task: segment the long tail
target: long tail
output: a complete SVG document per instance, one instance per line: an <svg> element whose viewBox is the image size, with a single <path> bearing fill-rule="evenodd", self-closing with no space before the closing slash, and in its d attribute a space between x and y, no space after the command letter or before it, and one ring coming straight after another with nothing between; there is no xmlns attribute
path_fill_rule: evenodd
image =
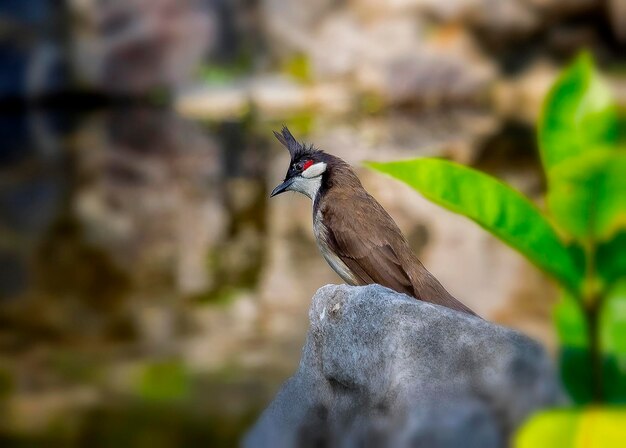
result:
<svg viewBox="0 0 626 448"><path fill-rule="evenodd" d="M417 299L443 306L462 312L479 317L475 312L451 295L431 273L424 268L418 283L413 285L414 295Z"/></svg>

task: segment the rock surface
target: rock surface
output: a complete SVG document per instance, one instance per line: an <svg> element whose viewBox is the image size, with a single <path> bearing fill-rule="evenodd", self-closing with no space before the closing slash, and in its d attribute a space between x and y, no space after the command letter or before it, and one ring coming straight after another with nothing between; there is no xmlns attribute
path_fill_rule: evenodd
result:
<svg viewBox="0 0 626 448"><path fill-rule="evenodd" d="M535 410L561 402L562 394L549 360L539 345L519 333L455 311L415 300L377 285L355 287L331 285L321 288L314 297L309 316L311 324L297 374L289 379L245 439L244 447L368 446L489 447L505 446L513 430Z"/></svg>

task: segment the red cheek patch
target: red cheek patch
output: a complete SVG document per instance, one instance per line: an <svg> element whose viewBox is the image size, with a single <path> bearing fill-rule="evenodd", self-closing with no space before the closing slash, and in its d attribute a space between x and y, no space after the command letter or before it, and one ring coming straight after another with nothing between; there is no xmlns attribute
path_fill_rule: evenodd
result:
<svg viewBox="0 0 626 448"><path fill-rule="evenodd" d="M311 160L307 160L304 164L302 170L304 171L314 164L315 163Z"/></svg>

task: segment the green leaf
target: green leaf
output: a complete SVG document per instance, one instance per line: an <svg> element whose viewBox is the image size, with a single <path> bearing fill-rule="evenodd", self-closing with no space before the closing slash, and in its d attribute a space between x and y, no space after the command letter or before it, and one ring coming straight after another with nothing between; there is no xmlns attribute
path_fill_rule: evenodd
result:
<svg viewBox="0 0 626 448"><path fill-rule="evenodd" d="M603 349L608 352L621 354L622 356L626 356L626 273L624 273L624 278L613 287L606 296L601 312L602 334L601 338Z"/></svg>
<svg viewBox="0 0 626 448"><path fill-rule="evenodd" d="M574 292L578 291L582 276L582 268L563 244L550 224L532 202L514 189L492 177L472 169L445 160L433 159L417 159L413 160L382 163L367 163L369 167L389 175L406 183L418 191L428 199L456 213L466 216L524 255L533 263Z"/></svg>
<svg viewBox="0 0 626 448"><path fill-rule="evenodd" d="M189 396L191 387L191 378L184 365L176 361L164 361L153 363L145 366L138 380L138 392L140 397L146 401L163 402L168 402L181 400Z"/></svg>
<svg viewBox="0 0 626 448"><path fill-rule="evenodd" d="M603 385L608 402L626 404L626 272L624 278L620 281L610 290L605 299L602 307L600 319L600 335L603 352L605 352Z"/></svg>
<svg viewBox="0 0 626 448"><path fill-rule="evenodd" d="M548 93L539 122L539 141L542 159L550 184L552 180L551 172L554 167L569 159L602 147L613 146L618 142L619 130L617 108L610 91L595 71L592 59L588 53L583 53L561 75Z"/></svg>
<svg viewBox="0 0 626 448"><path fill-rule="evenodd" d="M554 310L554 318L559 339L562 346L585 349L589 347L588 332L588 327L585 314L580 304L571 294L564 292L559 303L556 306Z"/></svg>
<svg viewBox="0 0 626 448"><path fill-rule="evenodd" d="M585 409L573 409L551 410L536 414L521 427L515 438L514 444L515 448L556 447L561 448L622 448L626 439L626 410L622 408L587 408Z"/></svg>
<svg viewBox="0 0 626 448"><path fill-rule="evenodd" d="M571 448L575 447L577 430L580 423L580 413L576 410L558 410L554 411L548 411L534 415L528 422L521 427L516 436L514 446L517 448L527 448L548 447Z"/></svg>
<svg viewBox="0 0 626 448"><path fill-rule="evenodd" d="M598 241L606 241L620 230L626 228L626 152L618 151L599 151L582 155L562 163L551 171L553 181L548 193L548 207L558 226L563 232L572 236L587 245L594 244Z"/></svg>
<svg viewBox="0 0 626 448"><path fill-rule="evenodd" d="M626 359L622 356L609 354L603 357L603 390L605 401L611 404L622 405L626 405L626 376L625 372L626 368Z"/></svg>
<svg viewBox="0 0 626 448"><path fill-rule="evenodd" d="M618 233L609 241L599 244L597 248L596 262L598 273L607 289L626 274L626 230Z"/></svg>
<svg viewBox="0 0 626 448"><path fill-rule="evenodd" d="M594 398L593 384L592 359L589 349L585 348L562 346L559 350L559 374L562 382L572 401L577 404L588 404L592 402Z"/></svg>

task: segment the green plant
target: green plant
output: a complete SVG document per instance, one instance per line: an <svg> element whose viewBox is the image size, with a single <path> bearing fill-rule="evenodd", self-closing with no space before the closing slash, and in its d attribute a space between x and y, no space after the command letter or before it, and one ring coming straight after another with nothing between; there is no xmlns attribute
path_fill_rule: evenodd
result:
<svg viewBox="0 0 626 448"><path fill-rule="evenodd" d="M304 53L299 53L292 56L282 63L281 71L296 80L302 83L308 83L312 82L311 65L309 58Z"/></svg>
<svg viewBox="0 0 626 448"><path fill-rule="evenodd" d="M168 360L151 363L145 366L140 373L137 383L137 391L140 398L147 402L174 402L183 400L189 397L191 392L191 376L183 364L174 360Z"/></svg>
<svg viewBox="0 0 626 448"><path fill-rule="evenodd" d="M560 339L560 364L563 381L575 403L626 403L626 147L623 142L618 109L609 90L595 71L591 57L584 52L562 73L547 95L538 126L539 147L547 181L546 208L542 211L523 195L496 179L478 171L444 160L426 158L386 163L367 163L370 167L405 182L430 200L471 219L518 251L555 280L561 286L562 298L555 311L555 321Z"/></svg>

